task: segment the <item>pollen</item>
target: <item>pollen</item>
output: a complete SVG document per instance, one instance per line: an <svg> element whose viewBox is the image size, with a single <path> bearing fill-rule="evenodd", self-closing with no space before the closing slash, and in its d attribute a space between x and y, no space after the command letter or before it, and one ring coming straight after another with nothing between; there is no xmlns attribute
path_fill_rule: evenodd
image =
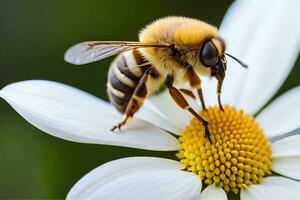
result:
<svg viewBox="0 0 300 200"><path fill-rule="evenodd" d="M223 188L227 192L231 192L238 193L241 188L245 188L253 184L257 184L261 182L265 176L271 174L270 168L271 164L271 147L263 131L253 118L242 111L226 105L223 112L216 106L207 109L207 111L203 111L199 114L209 123L208 128L209 129L211 142L205 137L204 128L201 123L195 118L182 130L182 134L179 139L180 143L180 150L176 155L184 166L186 170L198 175L203 182L208 185L215 184Z"/></svg>

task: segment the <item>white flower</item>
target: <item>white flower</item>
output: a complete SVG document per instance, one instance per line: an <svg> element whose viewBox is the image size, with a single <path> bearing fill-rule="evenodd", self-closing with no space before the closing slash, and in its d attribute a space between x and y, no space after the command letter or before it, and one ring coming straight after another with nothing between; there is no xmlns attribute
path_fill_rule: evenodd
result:
<svg viewBox="0 0 300 200"><path fill-rule="evenodd" d="M49 81L36 80L15 83L7 86L0 91L0 96L4 99L21 115L29 122L40 129L54 136L75 142L114 145L161 151L178 151L182 144L170 132L176 135L180 135L191 119L191 115L179 109L166 92L148 100L137 114L135 118L124 127L121 133L111 133L110 128L121 120L121 116L117 113L111 105L89 94L66 85ZM228 59L228 69L224 84L223 95L223 101L232 106L240 108L253 115L259 111L270 99L274 95L288 75L298 55L300 47L299 8L299 1L249 1L245 0L234 3L225 17L220 30L228 45L228 51L247 63L251 67L247 70L243 70L234 62ZM228 199L223 189L212 184L207 187L201 192L202 182L197 174L182 170L185 166L179 162L167 159L150 157L132 157L112 161L93 170L76 183L66 198L82 199L87 198L94 199ZM256 118L271 143L272 151L271 157L272 161L271 170L283 176L272 176L264 177L262 182L241 189L241 199L297 199L300 195L300 137L299 132L300 118L300 87L296 87L275 100L258 114ZM209 105L216 105L215 82L207 80L204 84L204 94Z"/></svg>

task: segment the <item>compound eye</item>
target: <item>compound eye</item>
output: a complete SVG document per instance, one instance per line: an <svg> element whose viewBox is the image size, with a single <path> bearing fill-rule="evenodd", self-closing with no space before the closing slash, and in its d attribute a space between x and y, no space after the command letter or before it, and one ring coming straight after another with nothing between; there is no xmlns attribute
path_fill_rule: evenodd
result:
<svg viewBox="0 0 300 200"><path fill-rule="evenodd" d="M201 61L204 65L206 67L211 67L215 65L217 63L218 59L218 52L216 48L211 41L208 41L204 43L200 51L199 57Z"/></svg>

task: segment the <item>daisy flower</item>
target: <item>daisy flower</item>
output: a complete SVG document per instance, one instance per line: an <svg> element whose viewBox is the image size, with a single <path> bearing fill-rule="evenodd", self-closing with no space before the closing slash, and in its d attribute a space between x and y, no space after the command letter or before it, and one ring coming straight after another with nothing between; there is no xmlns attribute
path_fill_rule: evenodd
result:
<svg viewBox="0 0 300 200"><path fill-rule="evenodd" d="M0 96L4 99L21 115L30 123L47 133L60 138L76 142L114 145L161 151L175 151L178 161L168 159L151 157L133 157L116 160L102 165L90 172L77 182L67 195L67 199L227 199L227 193L239 193L242 200L253 199L298 199L300 195L300 137L299 132L300 118L300 87L296 87L282 95L258 113L276 92L290 72L299 52L300 47L299 10L299 1L236 1L230 8L225 17L220 29L221 34L227 42L229 52L244 60L251 67L247 70L243 70L230 60L223 90L223 100L226 104L224 113L216 107L215 81L209 79L204 82L205 99L210 106L207 111L200 111L201 115L209 122L212 143L205 139L202 125L188 113L178 108L166 92L148 99L132 121L125 126L121 133L113 133L109 130L121 118L112 105L87 93L61 83L39 80L18 82L7 86L0 91ZM190 101L194 107L199 107L199 102Z"/></svg>

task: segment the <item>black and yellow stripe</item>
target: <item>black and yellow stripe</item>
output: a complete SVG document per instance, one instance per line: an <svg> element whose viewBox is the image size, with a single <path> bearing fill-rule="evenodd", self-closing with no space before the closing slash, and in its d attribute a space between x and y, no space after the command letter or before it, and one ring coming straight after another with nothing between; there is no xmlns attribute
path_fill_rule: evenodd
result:
<svg viewBox="0 0 300 200"><path fill-rule="evenodd" d="M112 104L115 106L117 110L123 114L125 113L127 108L130 101L133 97L133 94L139 82L145 71L151 67L150 63L145 65L145 61L137 50L130 50L132 51L125 52L119 55L112 63L109 70L108 77L107 90L108 96ZM143 84L141 89L137 96L140 98L145 98L147 94L146 84ZM137 107L137 111L140 105L139 101L134 101Z"/></svg>

